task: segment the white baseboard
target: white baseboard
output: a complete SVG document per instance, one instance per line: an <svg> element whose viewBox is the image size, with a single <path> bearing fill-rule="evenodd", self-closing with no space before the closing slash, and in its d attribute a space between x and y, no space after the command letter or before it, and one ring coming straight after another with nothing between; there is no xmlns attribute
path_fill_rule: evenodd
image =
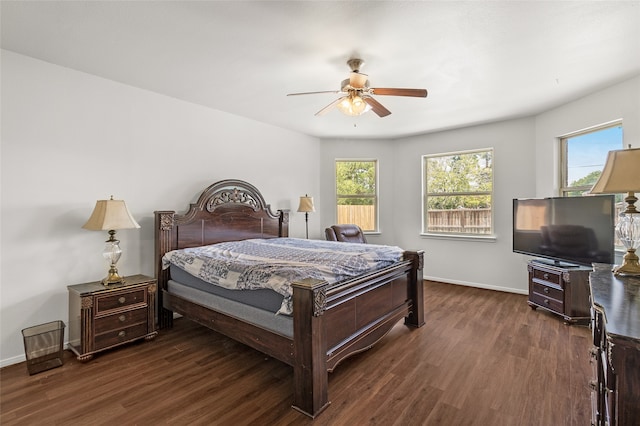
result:
<svg viewBox="0 0 640 426"><path fill-rule="evenodd" d="M528 289L520 290L511 288L485 284L481 283L470 282L458 280L445 279L445 278L429 276L423 276L423 279L433 281L441 282L443 283L459 285L484 289L499 291L518 294L528 295Z"/></svg>
<svg viewBox="0 0 640 426"><path fill-rule="evenodd" d="M17 356L1 360L0 361L0 368L26 361L26 356L24 355L19 355L21 356Z"/></svg>
<svg viewBox="0 0 640 426"><path fill-rule="evenodd" d="M26 355L22 354L22 355L17 356L1 360L0 361L0 368L2 368L10 365L17 364L22 362L26 362ZM64 351L69 349L68 342L65 342L63 347Z"/></svg>

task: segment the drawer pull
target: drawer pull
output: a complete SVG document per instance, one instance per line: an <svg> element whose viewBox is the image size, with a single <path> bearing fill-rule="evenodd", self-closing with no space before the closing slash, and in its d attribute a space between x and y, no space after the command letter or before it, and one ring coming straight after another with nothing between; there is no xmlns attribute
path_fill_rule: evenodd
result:
<svg viewBox="0 0 640 426"><path fill-rule="evenodd" d="M546 305L550 305L548 304L550 303L548 299L545 299L543 303Z"/></svg>
<svg viewBox="0 0 640 426"><path fill-rule="evenodd" d="M124 304L126 302L126 298L123 296L121 296L118 300L120 304Z"/></svg>
<svg viewBox="0 0 640 426"><path fill-rule="evenodd" d="M549 294L549 288L547 287L546 286L543 290L544 293Z"/></svg>
<svg viewBox="0 0 640 426"><path fill-rule="evenodd" d="M126 320L126 316L124 315L120 315L118 318L120 322L125 322Z"/></svg>
<svg viewBox="0 0 640 426"><path fill-rule="evenodd" d="M123 338L125 337L126 333L123 329L122 332L121 330L118 334L118 337Z"/></svg>
<svg viewBox="0 0 640 426"><path fill-rule="evenodd" d="M549 275L548 273L544 273L543 277L546 281L547 280L549 279Z"/></svg>

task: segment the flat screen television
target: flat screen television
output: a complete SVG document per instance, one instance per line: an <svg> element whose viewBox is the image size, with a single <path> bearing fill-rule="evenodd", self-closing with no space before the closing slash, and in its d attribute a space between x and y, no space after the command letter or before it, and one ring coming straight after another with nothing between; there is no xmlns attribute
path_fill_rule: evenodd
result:
<svg viewBox="0 0 640 426"><path fill-rule="evenodd" d="M540 199L513 199L513 252L520 253L545 259L549 262L566 267L584 265L589 266L593 263L604 263L613 264L615 255L614 246L615 204L614 195L601 195L597 196L544 198Z"/></svg>

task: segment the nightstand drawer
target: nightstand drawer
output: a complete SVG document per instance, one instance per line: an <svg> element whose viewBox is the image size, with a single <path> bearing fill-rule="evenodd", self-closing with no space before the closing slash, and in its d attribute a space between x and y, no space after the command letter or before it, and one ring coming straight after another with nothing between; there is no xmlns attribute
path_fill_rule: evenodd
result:
<svg viewBox="0 0 640 426"><path fill-rule="evenodd" d="M536 280L546 281L550 283L556 284L562 288L562 284L561 275L557 273L550 272L545 270L537 269L533 269L533 279Z"/></svg>
<svg viewBox="0 0 640 426"><path fill-rule="evenodd" d="M549 285L545 285L544 283L533 281L533 289L534 293L558 300L564 300L564 290Z"/></svg>
<svg viewBox="0 0 640 426"><path fill-rule="evenodd" d="M146 322L135 326L115 330L99 335L95 335L95 340L96 350L98 350L117 345L124 342L142 337L146 335L148 330Z"/></svg>
<svg viewBox="0 0 640 426"><path fill-rule="evenodd" d="M114 294L96 297L96 313L97 315L104 312L125 307L136 304L142 303L146 303L146 291L143 287L134 291L122 292L118 292Z"/></svg>
<svg viewBox="0 0 640 426"><path fill-rule="evenodd" d="M542 307L552 310L556 312L564 312L564 304L562 300L558 300L550 297L548 295L536 293L532 293L529 297L530 301Z"/></svg>
<svg viewBox="0 0 640 426"><path fill-rule="evenodd" d="M137 324L147 322L148 311L146 307L142 307L137 309L107 316L101 317L95 319L95 334L97 335L114 330L118 330Z"/></svg>

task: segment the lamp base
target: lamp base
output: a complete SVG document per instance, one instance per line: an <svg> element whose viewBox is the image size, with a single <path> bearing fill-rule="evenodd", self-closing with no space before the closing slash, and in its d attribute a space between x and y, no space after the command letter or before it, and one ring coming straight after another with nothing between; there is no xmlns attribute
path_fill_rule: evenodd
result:
<svg viewBox="0 0 640 426"><path fill-rule="evenodd" d="M118 273L117 268L115 268L115 265L112 265L108 272L108 275L102 280L102 284L106 286L114 284L120 284L125 282L124 277L120 276Z"/></svg>
<svg viewBox="0 0 640 426"><path fill-rule="evenodd" d="M628 249L626 254L623 256L623 264L613 269L614 275L631 276L640 276L640 265L638 256L635 252L635 249Z"/></svg>

